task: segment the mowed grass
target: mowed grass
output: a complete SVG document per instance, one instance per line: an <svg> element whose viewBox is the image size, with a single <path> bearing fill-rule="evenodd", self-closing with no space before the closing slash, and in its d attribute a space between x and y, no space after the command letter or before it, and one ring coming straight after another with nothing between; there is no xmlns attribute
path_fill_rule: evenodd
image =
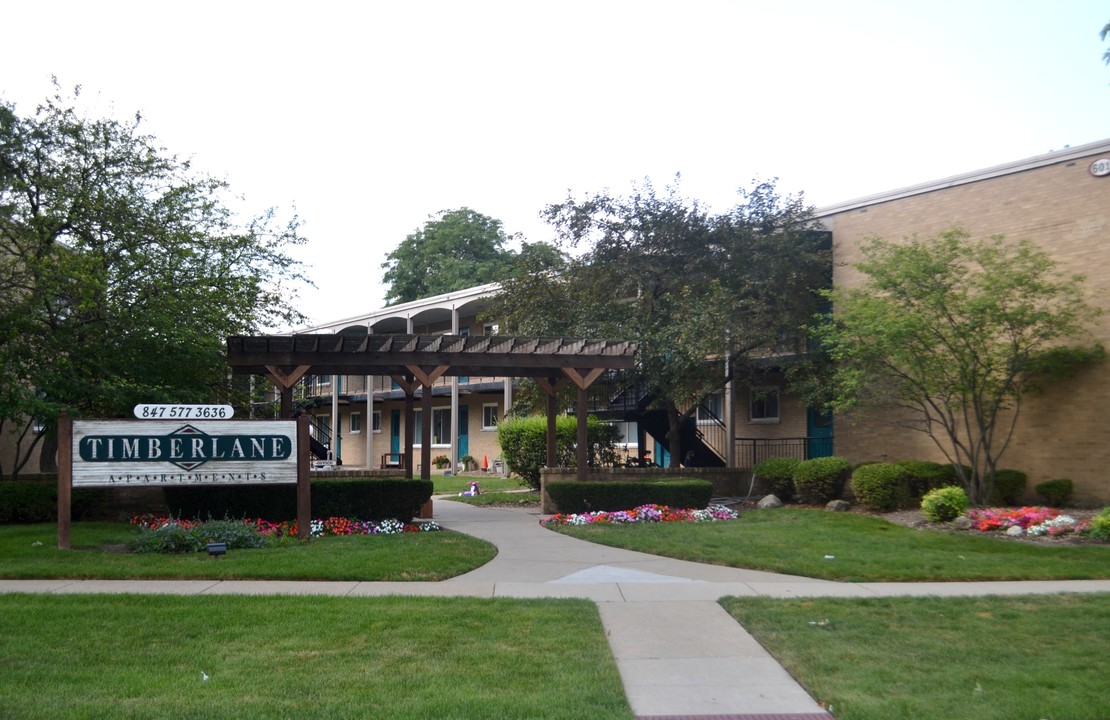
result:
<svg viewBox="0 0 1110 720"><path fill-rule="evenodd" d="M491 475L432 475L434 495L457 495L468 490L470 481L478 481L481 493L526 489L520 478Z"/></svg>
<svg viewBox="0 0 1110 720"><path fill-rule="evenodd" d="M1105 672L1110 656L1110 594L1011 597L781 600L762 598L725 598L721 604L818 700L840 720L950 720L958 718L981 720L1104 720L1110 716L1110 683Z"/></svg>
<svg viewBox="0 0 1110 720"><path fill-rule="evenodd" d="M122 718L272 719L277 718L387 718L419 720L453 718L633 718L595 606L589 601L438 598L225 597L0 595L0 716L25 719Z"/></svg>
<svg viewBox="0 0 1110 720"><path fill-rule="evenodd" d="M817 509L783 509L743 511L739 520L713 523L669 523L618 525L556 526L557 531L588 541L685 560L833 580L862 582L919 581L1025 580L1110 579L1110 544L1039 544L966 533L951 533L902 527L873 516L851 513L832 513Z"/></svg>
<svg viewBox="0 0 1110 720"><path fill-rule="evenodd" d="M56 524L0 526L0 578L17 579L48 578L85 579L201 579L228 580L267 579L272 580L437 581L460 575L483 565L496 555L496 547L482 540L450 531L315 538L307 542L291 539L263 549L235 550L216 560L204 553L172 554L134 554L123 551L128 540L138 532L135 527L121 523L83 522L72 524L71 550L58 550Z"/></svg>
<svg viewBox="0 0 1110 720"><path fill-rule="evenodd" d="M519 478L504 477L496 475L480 476L466 475L464 476L433 476L435 494L447 496L443 499L479 506L520 506L531 507L539 504L539 492L528 489ZM461 496L460 494L468 490L470 481L479 481L480 494L475 496Z"/></svg>

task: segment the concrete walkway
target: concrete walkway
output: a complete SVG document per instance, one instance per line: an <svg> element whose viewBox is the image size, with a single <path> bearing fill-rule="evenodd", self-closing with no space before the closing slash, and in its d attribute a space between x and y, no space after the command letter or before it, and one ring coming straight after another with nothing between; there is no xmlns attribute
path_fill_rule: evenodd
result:
<svg viewBox="0 0 1110 720"><path fill-rule="evenodd" d="M592 544L543 529L537 512L518 509L483 509L452 501L435 500L434 515L441 526L486 540L497 546L498 554L491 562L467 574L440 583L360 582L207 581L0 580L0 592L215 594L284 594L356 596L410 595L535 598L544 597L584 598L596 602L633 711L638 718L665 718L815 720L831 718L758 643L717 604L719 597L869 597L919 595L1050 594L1068 592L1110 592L1110 580L1086 581L955 583L842 583L685 562Z"/></svg>

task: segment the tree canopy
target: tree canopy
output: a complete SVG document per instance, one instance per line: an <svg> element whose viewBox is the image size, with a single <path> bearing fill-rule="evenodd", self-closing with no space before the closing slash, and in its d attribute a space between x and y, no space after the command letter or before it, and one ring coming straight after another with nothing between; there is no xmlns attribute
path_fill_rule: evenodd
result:
<svg viewBox="0 0 1110 720"><path fill-rule="evenodd" d="M504 232L501 221L464 207L459 209L442 211L436 216L431 216L424 226L410 234L388 256L382 267L385 271L383 279L389 286L385 299L388 305L397 304L501 280L512 274L518 262L531 267L552 267L562 260L553 246L541 243L525 243L519 255L505 245L514 238Z"/></svg>
<svg viewBox="0 0 1110 720"><path fill-rule="evenodd" d="M299 265L286 251L301 241L296 217L281 225L273 209L242 223L228 206L226 182L198 173L141 131L141 116L129 121L85 117L75 108L80 88L68 99L58 90L31 114L19 115L14 105L0 104L0 367L0 432L14 433L19 444L15 463L0 467L0 477L22 468L41 436L30 431L32 419L50 424L62 408L77 416L116 417L126 415L136 402L208 402L227 398L227 369L223 357L225 336L301 321L292 305L296 284L303 281ZM53 452L43 454L48 466Z"/></svg>
<svg viewBox="0 0 1110 720"><path fill-rule="evenodd" d="M1104 41L1110 36L1110 22L1108 22L1102 29L1100 32L1100 39ZM1110 65L1110 48L1103 53L1103 59L1106 64Z"/></svg>
<svg viewBox="0 0 1110 720"><path fill-rule="evenodd" d="M974 241L966 231L955 228L928 239L912 238L901 244L872 238L860 244L864 259L855 266L865 276L862 285L827 292L835 313L813 329L834 361L832 405L841 410L863 405L902 408L906 427L926 433L955 466L973 502L980 505L989 498L998 461L1009 445L1024 395L1033 388L1071 372L1078 364L1102 358L1101 346L1067 345L1082 337L1085 324L1099 312L1084 301L1081 276L1059 274L1056 262L1031 242L1006 243L1000 235Z"/></svg>
<svg viewBox="0 0 1110 720"><path fill-rule="evenodd" d="M780 197L772 181L739 192L739 201L729 212L712 213L696 201L683 198L676 182L660 193L647 181L625 198L606 191L548 206L543 214L557 231L560 248L574 258L561 273L519 274L507 282L492 312L511 333L637 340L639 347L641 378L658 407L666 409L671 429L668 436L672 464L682 457L678 427L708 395L721 389L728 378L749 381L757 376L760 361L770 353L798 351L799 329L820 305L817 290L828 286L831 257L823 236L810 230L812 213L799 197Z"/></svg>

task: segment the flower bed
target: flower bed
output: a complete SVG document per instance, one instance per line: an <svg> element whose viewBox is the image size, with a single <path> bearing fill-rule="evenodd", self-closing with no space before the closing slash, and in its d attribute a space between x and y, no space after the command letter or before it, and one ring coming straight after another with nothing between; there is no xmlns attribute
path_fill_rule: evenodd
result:
<svg viewBox="0 0 1110 720"><path fill-rule="evenodd" d="M375 522L342 517L331 517L326 519L315 519L310 522L310 537L317 537L354 535L399 534L406 532L422 532L437 531L441 529L435 522L419 523L404 523L394 519ZM269 538L297 537L299 527L297 521L276 523L260 519L243 519L242 524ZM202 525L204 521L183 519L145 514L132 517L130 522L146 530L154 531L174 524L186 530L192 530Z"/></svg>
<svg viewBox="0 0 1110 720"><path fill-rule="evenodd" d="M1057 509L1045 507L1023 507L1016 509L973 509L968 511L966 515L972 522L972 527L980 531L988 532L995 531L1007 531L1011 528L1020 528L1023 534L1035 536L1057 536L1071 534L1084 535L1089 529L1089 523L1067 515L1062 515Z"/></svg>
<svg viewBox="0 0 1110 720"><path fill-rule="evenodd" d="M664 505L648 504L629 510L574 514L556 514L540 523L545 526L551 525L631 524L636 523L677 522L709 522L733 520L740 516L734 511L721 505L711 505L704 510L672 508Z"/></svg>

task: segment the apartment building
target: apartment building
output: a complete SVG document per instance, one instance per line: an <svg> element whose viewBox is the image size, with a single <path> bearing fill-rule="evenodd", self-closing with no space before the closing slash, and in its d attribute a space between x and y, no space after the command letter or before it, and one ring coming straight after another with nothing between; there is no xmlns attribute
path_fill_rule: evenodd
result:
<svg viewBox="0 0 1110 720"><path fill-rule="evenodd" d="M821 208L816 215L834 237L834 285L850 286L860 280L852 265L860 259L858 240L874 235L893 242L914 235L929 237L959 224L975 238L1000 234L1012 241L1031 240L1057 260L1063 273L1084 273L1091 302L1106 311L1093 328L1094 339L1110 348L1110 187L1110 140L1104 140ZM1110 504L1110 415L1110 369L1105 364L1084 368L1072 378L1024 399L1015 434L1001 465L1028 473L1028 501L1037 501L1031 487L1047 479L1070 478L1075 484L1074 501L1093 504ZM836 418L836 452L854 462L915 458L941 460L941 453L927 436L898 427L893 411L858 417Z"/></svg>

